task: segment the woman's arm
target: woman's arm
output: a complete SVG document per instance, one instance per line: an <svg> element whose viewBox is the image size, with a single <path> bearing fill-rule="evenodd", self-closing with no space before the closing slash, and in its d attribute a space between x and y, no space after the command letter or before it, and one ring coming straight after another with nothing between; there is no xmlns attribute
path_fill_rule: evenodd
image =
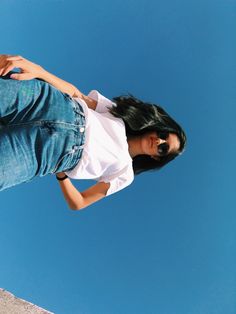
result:
<svg viewBox="0 0 236 314"><path fill-rule="evenodd" d="M55 87L61 91L70 95L71 97L80 98L84 100L89 108L95 110L97 105L97 101L83 94L73 85L63 80L48 72L42 68L42 69L37 77L47 82Z"/></svg>
<svg viewBox="0 0 236 314"><path fill-rule="evenodd" d="M36 77L47 82L55 87L61 91L68 94L72 97L77 97L82 98L82 94L75 86L70 83L65 81L54 75L42 68L41 69Z"/></svg>
<svg viewBox="0 0 236 314"><path fill-rule="evenodd" d="M42 68L42 69L37 77L47 82L55 87L61 91L70 95L71 97L80 98L84 100L89 108L95 110L97 105L97 101L83 94L73 85L63 80L48 72Z"/></svg>
<svg viewBox="0 0 236 314"><path fill-rule="evenodd" d="M101 199L106 196L106 194L110 186L110 183L100 182L99 182L88 189L82 192L80 192L76 189L68 177L67 179L60 181L59 181L61 189L63 193L64 197L68 204L70 209L75 210L79 210L84 208ZM56 174L59 177L63 177L65 173L61 172Z"/></svg>
<svg viewBox="0 0 236 314"><path fill-rule="evenodd" d="M34 78L38 78L43 80L47 82L55 87L59 90L70 95L72 97L77 97L83 99L86 103L89 108L95 110L97 105L97 102L91 98L81 93L74 85L59 78L47 71L42 67L26 59L21 56L0 55L0 76L4 76L10 71L15 68L20 68L22 73L15 73L10 76L12 79L21 80L29 80Z"/></svg>

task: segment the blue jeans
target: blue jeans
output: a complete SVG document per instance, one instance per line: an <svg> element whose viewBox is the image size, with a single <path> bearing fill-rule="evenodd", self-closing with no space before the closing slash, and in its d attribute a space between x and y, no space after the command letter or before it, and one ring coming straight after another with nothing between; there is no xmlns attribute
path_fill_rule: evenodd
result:
<svg viewBox="0 0 236 314"><path fill-rule="evenodd" d="M43 176L60 172L72 170L78 163L82 154L85 137L85 117L81 106L67 94L61 92L49 84L41 80L36 79L24 81L13 80L9 78L11 71L6 77L0 77L0 191L18 184L28 182L37 176Z"/></svg>

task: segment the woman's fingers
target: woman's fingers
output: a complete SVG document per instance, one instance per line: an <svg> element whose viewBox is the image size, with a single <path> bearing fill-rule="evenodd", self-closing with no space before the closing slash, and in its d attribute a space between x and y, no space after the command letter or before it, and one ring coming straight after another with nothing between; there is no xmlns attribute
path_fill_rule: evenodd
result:
<svg viewBox="0 0 236 314"><path fill-rule="evenodd" d="M15 66L9 62L3 66L1 70L2 70L1 73L2 71L1 75L3 76L6 75L9 71L13 69Z"/></svg>
<svg viewBox="0 0 236 314"><path fill-rule="evenodd" d="M14 65L10 65L8 66L3 68L0 73L0 76L4 76L10 71L16 67Z"/></svg>
<svg viewBox="0 0 236 314"><path fill-rule="evenodd" d="M21 56L10 56L12 57L7 57L6 60L11 61L17 60L21 60L25 59Z"/></svg>
<svg viewBox="0 0 236 314"><path fill-rule="evenodd" d="M0 76L4 76L10 71L16 67L23 69L24 69L24 67L23 62L19 61L14 61L10 60L12 61L8 61L4 66L0 67Z"/></svg>
<svg viewBox="0 0 236 314"><path fill-rule="evenodd" d="M41 70L41 67L29 61L21 56L0 55L0 76L4 76L8 74L9 72L15 68L20 68L22 73L18 74L13 74L10 76L12 79L23 80L27 80L35 78Z"/></svg>
<svg viewBox="0 0 236 314"><path fill-rule="evenodd" d="M12 74L11 74L10 78L12 79L19 80L29 80L34 78L34 76L30 73L20 73L14 74L16 73Z"/></svg>
<svg viewBox="0 0 236 314"><path fill-rule="evenodd" d="M7 58L12 56L8 55L0 55L0 71L5 65L6 67L6 64L10 61L7 61Z"/></svg>
<svg viewBox="0 0 236 314"><path fill-rule="evenodd" d="M5 59L11 56L9 55L2 55L4 54L0 55L0 61L5 60L7 60Z"/></svg>
<svg viewBox="0 0 236 314"><path fill-rule="evenodd" d="M10 62L7 62L4 60L3 59L1 63L0 61L0 75L4 75L3 74L8 67L10 66Z"/></svg>
<svg viewBox="0 0 236 314"><path fill-rule="evenodd" d="M4 69L8 63L8 61L7 63L5 58L2 57L4 56L0 56L0 76L4 70Z"/></svg>
<svg viewBox="0 0 236 314"><path fill-rule="evenodd" d="M10 55L0 55L0 76L4 76L8 74L9 72L15 68L19 68L23 71L20 72L30 72L28 61L26 59L19 55L12 56ZM20 80L32 79L30 78L34 76L33 75L29 73L23 73L25 74L16 75L12 77L12 78Z"/></svg>

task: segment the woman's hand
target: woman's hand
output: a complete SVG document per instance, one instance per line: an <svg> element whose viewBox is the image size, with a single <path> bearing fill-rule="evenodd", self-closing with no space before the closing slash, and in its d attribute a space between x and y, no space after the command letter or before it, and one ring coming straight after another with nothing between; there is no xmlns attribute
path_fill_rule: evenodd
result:
<svg viewBox="0 0 236 314"><path fill-rule="evenodd" d="M1 55L0 56L0 76L4 76L13 69L16 68L20 68L20 73L15 73L10 75L10 78L18 80L28 80L39 77L43 71L42 67L29 61L21 56Z"/></svg>

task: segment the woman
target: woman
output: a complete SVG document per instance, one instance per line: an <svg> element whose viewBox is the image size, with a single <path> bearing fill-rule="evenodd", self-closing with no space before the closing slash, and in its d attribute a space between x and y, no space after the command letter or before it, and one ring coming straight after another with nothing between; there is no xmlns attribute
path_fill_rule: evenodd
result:
<svg viewBox="0 0 236 314"><path fill-rule="evenodd" d="M95 90L91 91L87 96L81 93L75 86L56 77L41 67L20 56L0 55L0 150L1 154L0 173L0 190L22 183L29 182L36 176L42 176L55 173L65 198L70 208L76 210L81 209L99 200L128 186L133 180L135 175L147 170L159 169L180 154L184 149L186 142L186 137L181 127L159 106L142 102L131 95L122 97L116 97L111 101ZM97 183L83 192L79 192L70 181L68 177L76 179L95 179ZM20 68L20 73L11 72L15 68Z"/></svg>

